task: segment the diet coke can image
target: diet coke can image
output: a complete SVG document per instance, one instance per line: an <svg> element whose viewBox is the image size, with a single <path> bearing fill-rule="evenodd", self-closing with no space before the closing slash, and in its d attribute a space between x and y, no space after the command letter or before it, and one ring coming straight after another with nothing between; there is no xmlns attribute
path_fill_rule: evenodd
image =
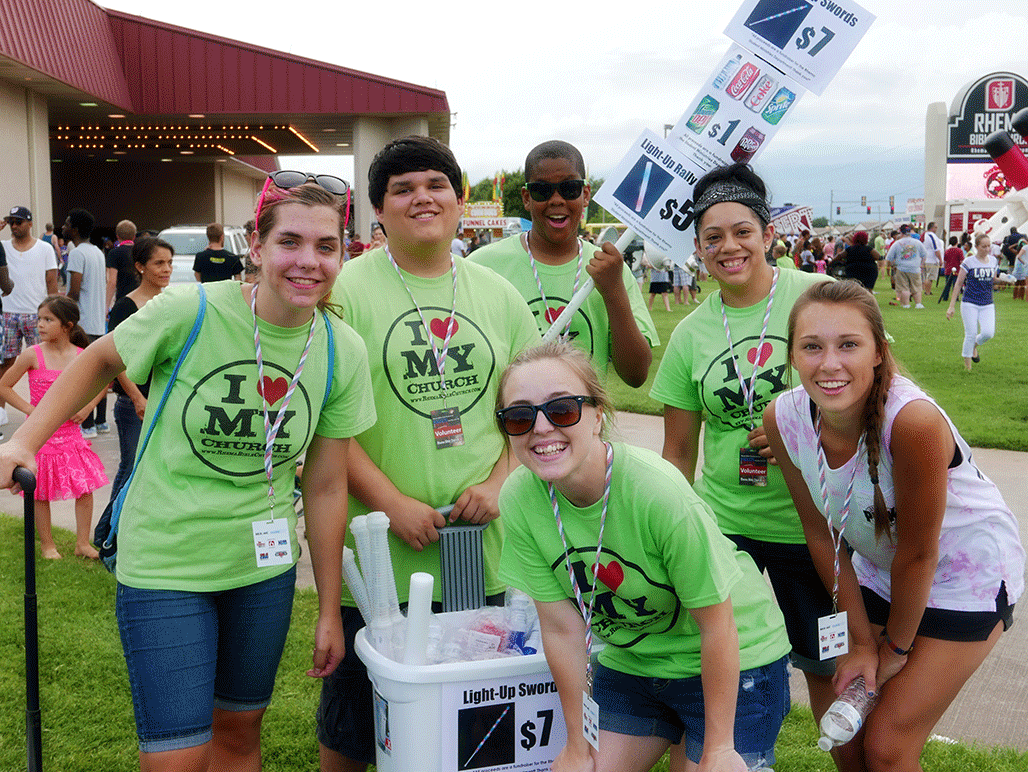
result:
<svg viewBox="0 0 1028 772"><path fill-rule="evenodd" d="M731 158L734 162L741 163L748 162L759 148L764 140L766 136L755 128L751 126L739 141L731 153Z"/></svg>
<svg viewBox="0 0 1028 772"><path fill-rule="evenodd" d="M740 101L756 80L760 74L760 68L751 62L747 62L741 66L739 70L726 88L726 93L733 98Z"/></svg>
<svg viewBox="0 0 1028 772"><path fill-rule="evenodd" d="M764 120L773 125L777 125L795 100L796 96L794 92L784 87L782 87L766 105L761 115Z"/></svg>
<svg viewBox="0 0 1028 772"><path fill-rule="evenodd" d="M701 100L696 110L686 124L686 127L698 134L704 129L720 106L718 101L706 94Z"/></svg>
<svg viewBox="0 0 1028 772"><path fill-rule="evenodd" d="M744 102L747 108L754 112L759 112L764 103L773 92L777 86L777 82L770 75L764 74L758 80L747 96Z"/></svg>

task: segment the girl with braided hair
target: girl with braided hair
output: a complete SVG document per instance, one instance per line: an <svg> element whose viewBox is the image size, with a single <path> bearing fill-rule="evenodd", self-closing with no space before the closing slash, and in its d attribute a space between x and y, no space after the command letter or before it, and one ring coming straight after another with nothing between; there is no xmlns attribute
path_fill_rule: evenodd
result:
<svg viewBox="0 0 1028 772"><path fill-rule="evenodd" d="M835 685L839 693L859 675L881 698L859 734L846 746L865 770L920 770L919 756L938 719L1012 622L1013 608L1024 587L1025 556L1014 517L995 485L977 469L967 444L936 402L901 373L891 354L878 304L871 293L853 281L812 286L794 304L788 326L789 353L803 385L781 395L764 412L764 428L801 518L812 557L826 588L837 587L838 609L848 614L849 653L838 657ZM854 552L839 549L843 538Z"/></svg>
<svg viewBox="0 0 1028 772"><path fill-rule="evenodd" d="M758 570L767 573L786 623L793 666L803 671L814 716L818 721L834 699L834 661L819 659L817 619L831 613L831 598L818 579L789 490L769 451L761 423L762 412L776 394L788 390L790 382L786 329L791 305L812 284L829 281L827 276L771 267L765 258L775 238L764 181L745 163L712 169L699 180L693 191L696 254L719 287L676 327L668 343L650 394L664 405L664 458L674 464L714 513L720 530L753 560ZM842 771L852 772L837 749L832 753ZM697 470L702 429L702 470Z"/></svg>

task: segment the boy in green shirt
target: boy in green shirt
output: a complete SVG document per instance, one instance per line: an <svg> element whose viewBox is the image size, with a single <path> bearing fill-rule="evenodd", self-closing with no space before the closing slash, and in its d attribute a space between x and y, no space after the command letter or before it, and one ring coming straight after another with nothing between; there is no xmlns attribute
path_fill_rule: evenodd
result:
<svg viewBox="0 0 1028 772"><path fill-rule="evenodd" d="M510 469L503 439L496 430L492 414L499 373L524 348L538 341L538 329L524 300L507 281L479 265L451 255L450 244L463 208L460 169L450 150L432 138L413 136L391 142L374 158L369 173L369 197L388 243L344 264L331 297L344 308L344 317L368 345L378 423L353 439L346 472L350 486L350 517L381 510L390 518L389 545L400 603L406 602L410 574L421 570L435 576L435 601L440 601L439 529L447 523L436 507L454 504L450 520L489 524L483 533L485 589L488 600L505 590L496 575L503 535L496 499ZM351 596L344 587L342 612L347 656L324 685L317 716L322 770L361 770L374 761L375 732L371 687L365 668L354 652L354 635L364 623Z"/></svg>
<svg viewBox="0 0 1028 772"><path fill-rule="evenodd" d="M617 374L630 386L638 387L645 383L652 358L650 347L659 345L659 338L638 286L621 254L609 243L601 248L578 238L578 228L591 193L581 152L568 143L553 139L530 150L525 162L526 184L522 191L522 201L532 220L532 230L479 249L468 259L489 267L511 282L529 304L541 331L545 332L589 276L597 285L572 320L566 335L590 356L599 373L605 374L611 361Z"/></svg>

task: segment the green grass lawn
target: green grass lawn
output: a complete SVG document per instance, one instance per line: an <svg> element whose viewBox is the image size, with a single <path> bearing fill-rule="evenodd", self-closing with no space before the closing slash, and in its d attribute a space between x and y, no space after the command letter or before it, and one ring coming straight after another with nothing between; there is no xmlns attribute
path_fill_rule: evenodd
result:
<svg viewBox="0 0 1028 772"><path fill-rule="evenodd" d="M57 561L42 561L37 572L44 769L65 772L128 772L139 769L131 702L114 613L115 580L95 563L72 557ZM285 654L279 671L274 698L266 715L263 734L264 768L278 772L309 772L317 769L317 746L314 730L314 712L318 697L319 683L303 675L309 664L317 602L312 589L298 592ZM0 700L0 770L25 769L25 701L22 542L21 520L0 514ZM924 767L935 772L1022 772L1028 768L1028 754L1008 749L990 749L930 742L923 757ZM829 772L834 769L826 755L816 748L816 732L808 709L797 707L786 721L777 745L779 772ZM71 556L74 544L71 532L54 529L58 548ZM667 770L666 759L654 769Z"/></svg>
<svg viewBox="0 0 1028 772"><path fill-rule="evenodd" d="M926 310L903 309L887 305L891 297L888 280L880 280L878 297L887 329L895 340L893 351L915 380L933 396L947 412L966 440L975 447L1028 451L1028 302L1013 300L1010 289L995 292L997 336L981 347L981 362L968 374L964 369L961 351L963 331L958 308L952 320L945 319L946 304L936 303L941 287L925 300ZM620 410L657 415L662 414L662 405L649 398L649 391L664 349L663 345L654 350L654 360L647 383L639 389L630 389L613 374L609 381L615 402ZM654 304L652 315L662 342L666 343L678 322L698 306L673 306L669 314L658 297ZM716 291L716 282L702 282L701 299Z"/></svg>

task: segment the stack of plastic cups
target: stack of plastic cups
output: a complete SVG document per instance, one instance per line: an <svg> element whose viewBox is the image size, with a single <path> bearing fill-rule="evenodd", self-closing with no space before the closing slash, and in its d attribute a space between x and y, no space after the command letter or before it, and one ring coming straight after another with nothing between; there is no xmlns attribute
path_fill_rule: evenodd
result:
<svg viewBox="0 0 1028 772"><path fill-rule="evenodd" d="M394 657L398 661L402 659L404 647L405 620L399 609L398 598L388 542L389 519L384 512L378 511L368 513L367 520L375 571L375 582L381 584L382 601L386 612L392 640L391 644ZM367 573L365 569L365 581L368 582Z"/></svg>
<svg viewBox="0 0 1028 772"><path fill-rule="evenodd" d="M388 658L395 660L392 639L392 618L381 575L381 566L380 559L374 546L368 516L357 516L351 521L350 528L354 536L367 593L369 597L370 615L365 617L371 642L375 649ZM392 574L387 547L385 553L385 569Z"/></svg>
<svg viewBox="0 0 1028 772"><path fill-rule="evenodd" d="M371 617L371 606L368 592L356 562L354 551L348 547L344 547L343 552L342 565L344 578L352 596L362 616L366 623Z"/></svg>

